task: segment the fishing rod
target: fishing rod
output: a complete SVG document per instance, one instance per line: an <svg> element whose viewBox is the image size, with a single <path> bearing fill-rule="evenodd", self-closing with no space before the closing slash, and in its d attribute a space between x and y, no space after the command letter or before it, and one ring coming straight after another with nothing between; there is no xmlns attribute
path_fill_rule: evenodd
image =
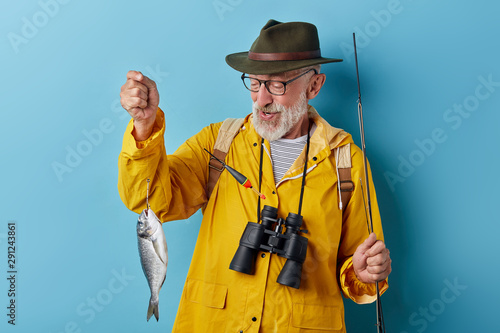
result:
<svg viewBox="0 0 500 333"><path fill-rule="evenodd" d="M374 232L373 225L371 205L370 194L370 184L369 184L366 149L363 117L360 84L358 64L356 42L355 33L353 33L353 39L355 59L357 80L358 94L358 115L359 121L362 151L365 177L366 195L366 199L368 212L367 216L369 227L372 234ZM377 325L376 323L378 333L386 333L385 324L383 319L382 306L380 298L380 293L378 281L375 282L376 286L376 305Z"/></svg>

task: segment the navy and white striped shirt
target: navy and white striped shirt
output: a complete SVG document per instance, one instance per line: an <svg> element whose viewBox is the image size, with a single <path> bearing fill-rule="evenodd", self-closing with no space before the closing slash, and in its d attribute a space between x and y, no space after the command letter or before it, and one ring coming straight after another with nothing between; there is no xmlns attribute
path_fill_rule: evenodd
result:
<svg viewBox="0 0 500 333"><path fill-rule="evenodd" d="M307 133L306 135L293 139L280 139L270 142L271 152L271 158L272 160L275 184L277 184L299 156L304 148L307 142ZM311 136L316 128L315 124L311 129Z"/></svg>

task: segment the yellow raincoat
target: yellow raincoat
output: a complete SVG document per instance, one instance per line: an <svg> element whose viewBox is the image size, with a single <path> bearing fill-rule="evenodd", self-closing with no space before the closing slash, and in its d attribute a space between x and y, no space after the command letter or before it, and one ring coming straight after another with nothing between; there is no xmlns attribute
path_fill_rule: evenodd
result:
<svg viewBox="0 0 500 333"><path fill-rule="evenodd" d="M367 303L375 300L375 286L362 283L356 278L352 266L352 256L356 248L369 236L359 180L363 173L362 153L358 147L351 143L352 173L355 189L343 216L338 204L337 177L332 149L353 141L348 133L332 127L310 106L309 115L317 127L310 140L310 148L302 211L303 219L302 229L307 229L308 246L300 288L296 289L279 284L276 280L287 259L259 251L255 264L255 275L249 275L230 270L229 265L235 253L247 221L257 222L257 194L243 187L227 172L222 173L208 202L205 190L207 185L209 156L202 148L212 151L221 123L210 125L188 140L172 155L166 156L164 142L165 121L163 113L159 108L153 133L147 141L136 142L131 134L134 125L131 120L124 136L122 151L119 158L119 194L128 208L138 213L146 206L146 179L151 179L149 200L162 222L188 218L200 208L204 210L202 223L179 307L173 332L192 333L255 332L345 332L342 294L358 303ZM279 217L286 218L289 212L297 213L305 155L305 149L276 187L274 180L269 143L265 140L262 183L262 192L268 198L260 203L277 207ZM250 114L246 119L239 134L235 137L225 160L227 164L245 175L254 185L258 184L261 137L254 131ZM381 224L374 190L371 191L374 226L378 239L383 239ZM380 283L381 292L387 290L387 281Z"/></svg>

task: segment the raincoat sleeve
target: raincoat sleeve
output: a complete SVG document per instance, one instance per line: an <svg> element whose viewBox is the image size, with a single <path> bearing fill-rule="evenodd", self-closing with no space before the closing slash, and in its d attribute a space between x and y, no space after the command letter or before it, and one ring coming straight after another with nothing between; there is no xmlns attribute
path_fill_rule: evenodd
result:
<svg viewBox="0 0 500 333"><path fill-rule="evenodd" d="M162 222L184 219L189 217L207 202L206 187L208 172L209 155L203 149L212 150L218 131L217 125L210 125L181 145L174 154L167 156L164 143L165 123L164 113L158 109L153 131L149 138L143 141L136 141L132 134L133 126L133 119L128 125L123 138L122 150L119 156L118 169L118 188L120 196L126 207L139 214L146 206L147 179L150 179L149 192L149 204Z"/></svg>
<svg viewBox="0 0 500 333"><path fill-rule="evenodd" d="M363 159L361 150L356 145L351 145L352 171L352 179L355 184L355 189L343 215L342 239L339 250L339 258L340 285L345 296L360 304L370 303L376 300L376 288L375 284L366 284L358 280L354 271L352 260L352 256L360 244L369 236L369 232L365 210L365 204L362 192L366 190L366 186L360 184L359 178L364 179ZM374 232L379 240L384 241L380 215L370 169L368 164L368 172ZM386 291L388 287L387 279L378 283L381 294Z"/></svg>

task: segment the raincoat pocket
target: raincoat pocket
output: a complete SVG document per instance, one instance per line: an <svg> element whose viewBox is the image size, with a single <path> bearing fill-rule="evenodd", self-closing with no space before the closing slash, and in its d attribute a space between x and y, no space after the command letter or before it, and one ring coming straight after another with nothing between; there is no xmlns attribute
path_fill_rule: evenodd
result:
<svg viewBox="0 0 500 333"><path fill-rule="evenodd" d="M292 327L311 330L326 331L338 331L343 329L343 322L341 312L341 308L334 306L310 305L294 303L292 311Z"/></svg>
<svg viewBox="0 0 500 333"><path fill-rule="evenodd" d="M187 298L190 302L201 304L207 307L219 309L223 309L225 306L228 287L224 285L210 283L203 281L198 280L188 279L187 284Z"/></svg>

